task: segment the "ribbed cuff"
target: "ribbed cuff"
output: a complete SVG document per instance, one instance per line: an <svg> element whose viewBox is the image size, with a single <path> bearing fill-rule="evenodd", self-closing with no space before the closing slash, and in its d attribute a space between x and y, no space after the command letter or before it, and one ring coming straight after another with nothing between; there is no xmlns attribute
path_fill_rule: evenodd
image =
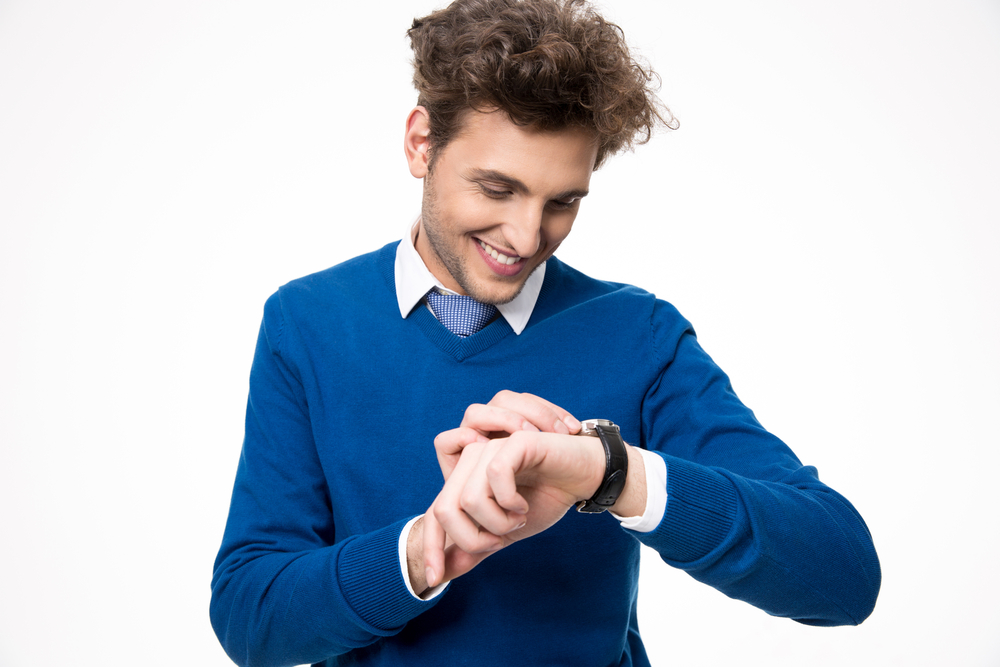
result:
<svg viewBox="0 0 1000 667"><path fill-rule="evenodd" d="M377 531L349 541L342 550L337 564L338 576L344 600L363 621L382 631L397 630L414 617L432 607L440 597L425 601L411 595L403 579L398 556L398 542L401 531L407 521L403 520Z"/></svg>
<svg viewBox="0 0 1000 667"><path fill-rule="evenodd" d="M693 562L707 555L725 540L731 529L736 516L737 502L736 490L731 481L712 469L670 456L666 458L668 473L668 485L667 504L662 522L653 532L636 535L642 542L656 549L665 560L681 563Z"/></svg>

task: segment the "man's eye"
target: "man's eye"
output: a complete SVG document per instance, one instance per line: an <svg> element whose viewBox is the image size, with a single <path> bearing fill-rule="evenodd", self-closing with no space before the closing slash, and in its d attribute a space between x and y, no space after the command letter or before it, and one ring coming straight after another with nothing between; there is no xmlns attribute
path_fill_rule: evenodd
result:
<svg viewBox="0 0 1000 667"><path fill-rule="evenodd" d="M576 198L573 198L568 200L552 200L551 205L553 208L560 209L566 209L572 207L580 199Z"/></svg>
<svg viewBox="0 0 1000 667"><path fill-rule="evenodd" d="M480 183L478 185L483 194L494 199L501 199L510 195L510 191L492 188Z"/></svg>

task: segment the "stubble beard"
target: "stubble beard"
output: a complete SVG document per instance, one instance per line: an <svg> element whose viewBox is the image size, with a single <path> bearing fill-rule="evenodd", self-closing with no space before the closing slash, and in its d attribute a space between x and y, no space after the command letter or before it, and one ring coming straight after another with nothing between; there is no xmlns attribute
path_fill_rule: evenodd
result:
<svg viewBox="0 0 1000 667"><path fill-rule="evenodd" d="M464 256L443 237L436 204L436 200L430 180L425 182L422 204L421 230L426 236L427 242L439 261L465 293L480 303L498 306L511 302L520 294L529 276L537 267L517 283L513 292L508 294L488 294L481 290L469 274Z"/></svg>

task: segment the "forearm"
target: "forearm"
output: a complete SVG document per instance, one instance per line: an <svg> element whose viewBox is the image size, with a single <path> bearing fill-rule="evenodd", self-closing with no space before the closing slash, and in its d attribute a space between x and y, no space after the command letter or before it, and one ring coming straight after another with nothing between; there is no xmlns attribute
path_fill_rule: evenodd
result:
<svg viewBox="0 0 1000 667"><path fill-rule="evenodd" d="M211 613L213 625L226 651L238 665L312 664L399 632L409 620L433 606L434 602L415 599L406 589L399 569L398 541L403 521L378 531L354 537L332 546L300 552L263 551L264 546L239 548L220 558L213 581Z"/></svg>
<svg viewBox="0 0 1000 667"><path fill-rule="evenodd" d="M667 304L658 304L654 314L655 345L650 349L661 356L662 372L643 397L643 445L662 456L667 466L667 507L661 524L648 534L637 534L638 539L657 550L664 560L732 597L749 602L771 614L819 625L858 624L871 613L880 587L880 570L872 539L862 519L847 500L819 481L814 468L804 466L785 443L767 431L736 395L728 378L698 344L689 326Z"/></svg>
<svg viewBox="0 0 1000 667"><path fill-rule="evenodd" d="M811 468L803 467L779 481L753 480L667 456L669 475L667 511L661 524L652 533L636 534L640 541L657 550L665 561L734 598L743 600L770 613L815 625L859 624L871 613L879 590L880 570L871 537L863 521L847 500L818 481Z"/></svg>
<svg viewBox="0 0 1000 667"><path fill-rule="evenodd" d="M279 298L271 297L265 307L265 316L251 373L245 436L225 532L212 581L211 621L225 649L237 664L313 664L399 631L406 622L431 605L408 594L399 565L398 540L406 518L390 510L356 526L335 525L334 516L339 510L345 516L364 506L352 498L331 498L330 485L314 436L315 428L299 369L307 363L288 350L288 332Z"/></svg>

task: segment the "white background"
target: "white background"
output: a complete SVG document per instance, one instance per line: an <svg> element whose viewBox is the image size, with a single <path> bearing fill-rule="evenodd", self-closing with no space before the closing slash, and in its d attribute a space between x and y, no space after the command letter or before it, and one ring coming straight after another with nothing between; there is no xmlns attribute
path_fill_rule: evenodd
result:
<svg viewBox="0 0 1000 667"><path fill-rule="evenodd" d="M420 185L405 169L401 144L404 117L414 103L404 31L435 1L298 2L0 0L0 665L226 665L208 620L209 583L241 444L247 377L264 299L282 283L390 242L418 212ZM561 258L597 277L638 284L677 304L758 417L859 508L873 532L885 578L874 616L858 628L816 629L769 617L693 581L645 553L639 620L654 664L851 665L1000 665L1000 520L996 495L1000 353L1000 4L994 0L606 1L607 13L663 76L662 94L682 125L600 171Z"/></svg>

